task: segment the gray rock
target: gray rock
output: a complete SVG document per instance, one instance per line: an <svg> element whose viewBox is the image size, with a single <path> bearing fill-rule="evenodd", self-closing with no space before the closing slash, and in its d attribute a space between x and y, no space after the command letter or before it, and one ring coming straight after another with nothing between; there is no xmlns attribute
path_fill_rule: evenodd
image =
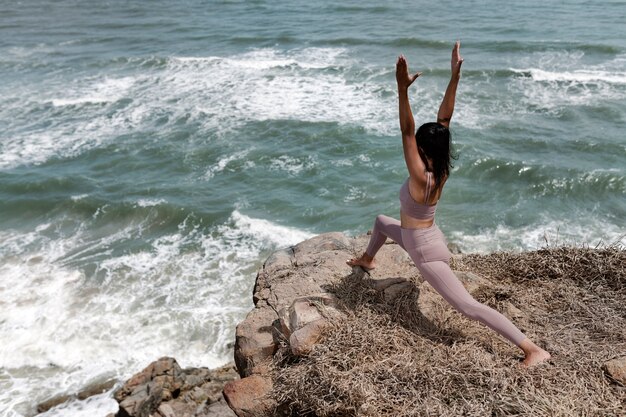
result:
<svg viewBox="0 0 626 417"><path fill-rule="evenodd" d="M225 383L239 379L233 363L215 370L210 370L206 368L195 368L181 369L174 358L161 358L131 378L119 389L114 394L114 398L119 402L119 410L115 417L190 417L233 416L234 412L227 413L224 407L225 401L221 393Z"/></svg>
<svg viewBox="0 0 626 417"><path fill-rule="evenodd" d="M606 375L614 382L622 386L626 386L626 357L621 357L608 361L604 363L602 368Z"/></svg>
<svg viewBox="0 0 626 417"><path fill-rule="evenodd" d="M238 417L256 417L262 415L272 416L276 405L270 394L272 387L272 383L271 378L258 375L253 375L245 378L227 383L224 387L223 394L228 404Z"/></svg>
<svg viewBox="0 0 626 417"><path fill-rule="evenodd" d="M37 405L37 412L41 413L45 412L58 405L74 399L84 400L92 396L101 394L113 388L118 381L114 379L103 381L98 381L90 384L77 393L73 394L65 394L51 398Z"/></svg>
<svg viewBox="0 0 626 417"><path fill-rule="evenodd" d="M322 318L311 322L300 328L292 333L289 339L290 348L292 353L297 356L302 356L310 353L314 346L323 335L329 323L326 319Z"/></svg>
<svg viewBox="0 0 626 417"><path fill-rule="evenodd" d="M339 301L333 295L326 293L322 293L309 296L296 298L288 308L286 307L280 310L278 314L280 323L280 330L285 339L289 339L292 333L312 322L323 319L327 316L341 314L337 309L339 306Z"/></svg>
<svg viewBox="0 0 626 417"><path fill-rule="evenodd" d="M462 254L462 252L458 244L454 243L448 243L447 245L448 249L453 255L457 255Z"/></svg>
<svg viewBox="0 0 626 417"><path fill-rule="evenodd" d="M255 366L271 359L277 348L277 343L274 325L274 321L278 319L276 312L265 304L257 304L257 307L248 314L245 320L238 325L236 329L236 336L234 354L235 362L242 378L251 375Z"/></svg>
<svg viewBox="0 0 626 417"><path fill-rule="evenodd" d="M235 413L230 407L225 400L210 404L206 409L206 417L236 417Z"/></svg>
<svg viewBox="0 0 626 417"><path fill-rule="evenodd" d="M493 288L494 286L490 281L472 272L454 271L455 274L463 284L468 291L473 294L480 289L485 288Z"/></svg>
<svg viewBox="0 0 626 417"><path fill-rule="evenodd" d="M413 288L414 288L414 284L410 282L405 281L403 282L399 282L392 285L384 289L384 297L386 302L391 302L402 295L410 293Z"/></svg>

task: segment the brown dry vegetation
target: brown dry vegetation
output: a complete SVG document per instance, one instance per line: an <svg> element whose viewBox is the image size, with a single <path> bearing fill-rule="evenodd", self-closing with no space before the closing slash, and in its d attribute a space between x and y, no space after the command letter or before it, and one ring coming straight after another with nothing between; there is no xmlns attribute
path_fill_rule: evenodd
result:
<svg viewBox="0 0 626 417"><path fill-rule="evenodd" d="M511 318L529 337L550 351L553 357L550 363L531 369L520 369L521 351L482 325L468 320L455 312L441 300L440 309L429 320L421 313L417 302L419 282L406 294L389 303L363 279L363 274L354 273L343 278L333 290L345 303L346 318L334 322L324 340L306 358L293 358L285 348L274 357L274 394L279 403L288 404L293 415L328 416L573 416L626 416L626 388L607 379L601 368L605 361L626 355L626 251L621 246L601 248L557 247L522 253L497 253L486 255L466 255L452 261L453 269L475 272L493 281L493 286L474 294L477 299L503 312L512 304L521 310L521 315Z"/></svg>

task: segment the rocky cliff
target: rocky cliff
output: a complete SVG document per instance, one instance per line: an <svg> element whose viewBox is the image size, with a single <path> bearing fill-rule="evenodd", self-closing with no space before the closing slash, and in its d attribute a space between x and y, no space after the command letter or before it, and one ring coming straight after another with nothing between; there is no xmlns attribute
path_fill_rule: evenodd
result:
<svg viewBox="0 0 626 417"><path fill-rule="evenodd" d="M626 324L625 283L626 257L623 248L553 248L529 253L455 256L451 263L455 273L476 299L503 312L530 337L552 353L553 361L531 370L518 367L522 352L487 328L458 314L422 279L404 250L389 241L378 254L378 268L368 273L346 265L345 260L361 253L369 237L349 238L340 233L328 233L272 254L259 272L253 294L255 307L236 329L235 362L242 379L227 383L223 396L238 416L304 415L317 416L500 415L625 415Z"/></svg>

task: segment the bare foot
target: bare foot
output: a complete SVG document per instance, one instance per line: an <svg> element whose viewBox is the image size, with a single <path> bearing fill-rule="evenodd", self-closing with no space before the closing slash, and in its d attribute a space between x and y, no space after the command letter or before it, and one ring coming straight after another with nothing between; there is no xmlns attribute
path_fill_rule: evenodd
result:
<svg viewBox="0 0 626 417"><path fill-rule="evenodd" d="M551 358L551 355L546 351L538 346L527 338L519 345L525 353L525 358L520 365L527 368L535 366L545 362Z"/></svg>
<svg viewBox="0 0 626 417"><path fill-rule="evenodd" d="M352 266L358 266L362 267L365 271L368 271L373 269L376 267L376 263L374 262L373 257L370 256L365 253L360 257L358 258L353 258L345 262L349 265Z"/></svg>
<svg viewBox="0 0 626 417"><path fill-rule="evenodd" d="M545 350L541 349L540 351L529 353L522 362L521 366L529 368L540 364L550 359L551 355Z"/></svg>

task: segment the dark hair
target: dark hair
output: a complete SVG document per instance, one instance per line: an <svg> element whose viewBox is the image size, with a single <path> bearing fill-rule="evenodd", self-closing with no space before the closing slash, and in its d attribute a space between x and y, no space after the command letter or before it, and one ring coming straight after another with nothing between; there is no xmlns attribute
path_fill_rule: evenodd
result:
<svg viewBox="0 0 626 417"><path fill-rule="evenodd" d="M432 171L434 175L436 188L440 187L444 180L449 174L450 170L453 166L452 159L458 159L452 148L450 132L448 128L439 123L433 122L423 124L419 127L416 133L416 140L419 154L424 164L428 167L427 157L432 160Z"/></svg>

